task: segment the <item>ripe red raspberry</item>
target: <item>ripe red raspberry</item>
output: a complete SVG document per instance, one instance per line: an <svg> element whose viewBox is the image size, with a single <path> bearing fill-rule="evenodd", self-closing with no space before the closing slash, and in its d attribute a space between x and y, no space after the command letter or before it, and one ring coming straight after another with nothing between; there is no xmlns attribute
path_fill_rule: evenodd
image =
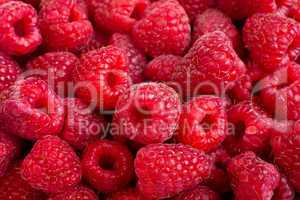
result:
<svg viewBox="0 0 300 200"><path fill-rule="evenodd" d="M241 51L241 37L239 32L229 17L228 17L220 11L216 9L208 9L200 15L197 16L194 23L193 32L193 40L195 41L201 36L207 33L213 32L216 31L221 31L225 33L230 39L232 42L234 49L238 51Z"/></svg>
<svg viewBox="0 0 300 200"><path fill-rule="evenodd" d="M82 186L77 186L73 188L58 194L54 194L50 196L51 197L47 199L49 200L98 200L98 198L96 194L95 194L93 190L89 189L88 187Z"/></svg>
<svg viewBox="0 0 300 200"><path fill-rule="evenodd" d="M188 17L184 10L179 3L175 0L161 0L151 4L145 12L145 16L140 20L136 22L133 28L132 33L133 38L137 45L142 49L150 56L154 57L165 54L172 54L179 55L183 54L185 50L189 45L191 37L190 36L191 30Z"/></svg>
<svg viewBox="0 0 300 200"><path fill-rule="evenodd" d="M41 44L42 40L39 30L37 26L37 14L35 10L32 6L21 1L11 1L0 5L0 33L1 31L0 40L0 49L1 49L8 54L13 55L22 55L27 54L32 52Z"/></svg>
<svg viewBox="0 0 300 200"><path fill-rule="evenodd" d="M41 192L32 188L28 183L21 178L20 171L20 163L18 162L14 164L13 164L6 174L2 177L0 179L0 199L15 200L39 200L46 199L46 195L45 195Z"/></svg>
<svg viewBox="0 0 300 200"><path fill-rule="evenodd" d="M8 133L14 134L29 140L35 140L40 138L45 135L53 135L57 134L61 131L64 121L64 111L62 99L58 96L48 87L47 83L42 80L35 78L29 78L27 79L18 81L12 86L0 95L0 126L2 130Z"/></svg>
<svg viewBox="0 0 300 200"><path fill-rule="evenodd" d="M110 44L111 44L123 50L125 54L128 58L129 75L131 78L133 83L138 83L143 81L143 72L147 62L145 55L138 49L134 46L133 42L129 35L117 33L116 33L114 34L113 34L110 40Z"/></svg>
<svg viewBox="0 0 300 200"><path fill-rule="evenodd" d="M94 11L94 19L98 28L113 32L130 32L135 22L144 15L145 10L149 4L149 0L104 0L100 1L96 4L96 8Z"/></svg>
<svg viewBox="0 0 300 200"><path fill-rule="evenodd" d="M133 188L128 188L130 189L127 189L120 191L112 193L105 199L107 200L147 200L147 198L143 197L138 190Z"/></svg>
<svg viewBox="0 0 300 200"><path fill-rule="evenodd" d="M18 77L22 72L22 71L17 63L11 58L0 52L0 93L9 87L14 84Z"/></svg>
<svg viewBox="0 0 300 200"><path fill-rule="evenodd" d="M91 104L91 103L95 104L98 108L107 110L116 108L114 107L118 99L131 85L129 76L128 75L128 61L122 50L116 47L112 46L108 46L96 50L90 51L82 55L80 59L80 63L74 71L73 77L76 83L79 84L76 92L77 96L87 103Z"/></svg>
<svg viewBox="0 0 300 200"><path fill-rule="evenodd" d="M262 68L267 71L274 71L280 67L286 64L291 60L296 59L299 53L298 51L300 44L300 33L299 24L292 19L273 14L256 14L248 19L243 29L243 39L246 47L250 52L251 58Z"/></svg>
<svg viewBox="0 0 300 200"><path fill-rule="evenodd" d="M79 183L81 178L81 173L80 162L79 158L71 147L67 143L56 136L46 136L36 142L31 150L27 155L23 161L21 168L21 174L22 178L28 182L32 187L43 191L53 193L62 192L69 188L73 187Z"/></svg>
<svg viewBox="0 0 300 200"><path fill-rule="evenodd" d="M170 75L174 72L177 65L178 64L179 64L182 58L180 56L170 55L162 55L155 58L150 62L148 64L144 71L144 73L147 79L153 81L163 82L167 82L172 81L172 79Z"/></svg>
<svg viewBox="0 0 300 200"><path fill-rule="evenodd" d="M256 199L269 200L272 198L274 190L279 185L280 175L275 166L271 164L264 161L258 157L252 152L246 152L235 157L230 161L228 165L227 170L231 179L231 184L235 194L235 199L240 200L247 200Z"/></svg>
<svg viewBox="0 0 300 200"><path fill-rule="evenodd" d="M210 7L214 6L215 2L215 0L178 0L179 2L183 7L187 13L190 19L190 21L193 21L195 17L199 14L200 14L206 10Z"/></svg>
<svg viewBox="0 0 300 200"><path fill-rule="evenodd" d="M133 179L134 173L133 157L131 153L125 145L113 141L103 140L99 140L88 145L83 154L81 164L82 165L83 177L95 188L100 191L105 192L110 192L117 191L125 186Z"/></svg>
<svg viewBox="0 0 300 200"><path fill-rule="evenodd" d="M135 160L135 171L138 178L138 186L143 195L150 198L157 199L161 199L171 197L185 190L191 189L209 177L213 162L211 158L203 153L203 152L186 145L178 144L155 144L153 145L149 145L139 150Z"/></svg>
<svg viewBox="0 0 300 200"><path fill-rule="evenodd" d="M54 0L43 4L39 14L39 23L41 32L42 32L44 43L48 49L53 50L64 50L75 51L83 46L88 44L92 37L93 33L93 28L90 22L87 17L86 10L84 6L80 1L76 0L70 0L62 1L58 0Z"/></svg>
<svg viewBox="0 0 300 200"><path fill-rule="evenodd" d="M181 106L179 98L175 91L171 88L164 84L149 82L151 83L144 83L135 85L120 98L116 107L116 111L114 115L113 122L118 127L113 127L112 135L123 136L142 144L160 143L169 139L173 136L178 123L180 112L180 106Z"/></svg>
<svg viewBox="0 0 300 200"><path fill-rule="evenodd" d="M84 103L78 99L67 98L64 100L65 104L65 109L66 115L64 128L60 135L61 137L75 148L81 150L86 146L89 142L101 137L103 135L103 131L106 125L106 121L105 121L104 117L92 113Z"/></svg>
<svg viewBox="0 0 300 200"><path fill-rule="evenodd" d="M35 58L27 63L27 68L30 70L37 70L35 76L39 77L48 82L49 86L53 87L55 91L59 94L63 95L68 93L68 84L72 82L72 73L75 66L79 64L79 60L74 54L67 52L50 52Z"/></svg>
<svg viewBox="0 0 300 200"><path fill-rule="evenodd" d="M179 124L179 128L177 138L181 143L190 145L198 149L208 152L215 149L223 142L227 135L227 120L225 104L227 104L221 98L210 96L201 96L193 99L185 104L182 111Z"/></svg>
<svg viewBox="0 0 300 200"><path fill-rule="evenodd" d="M280 181L278 187L276 189L272 198L272 200L294 200L295 196L295 192L292 185L290 183L287 178L283 175L281 175Z"/></svg>
<svg viewBox="0 0 300 200"><path fill-rule="evenodd" d="M219 195L215 192L213 191L209 188L205 186L199 186L194 189L187 191L183 192L175 198L173 199L176 200L220 200L220 199Z"/></svg>

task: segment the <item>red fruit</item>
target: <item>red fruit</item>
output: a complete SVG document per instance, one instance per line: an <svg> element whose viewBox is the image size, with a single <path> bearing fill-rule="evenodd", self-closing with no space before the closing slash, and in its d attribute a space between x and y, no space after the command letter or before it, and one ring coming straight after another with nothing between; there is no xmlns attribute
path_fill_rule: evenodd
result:
<svg viewBox="0 0 300 200"><path fill-rule="evenodd" d="M133 83L138 83L143 81L143 72L147 62L145 55L138 49L134 46L133 42L129 35L117 33L116 33L114 34L113 34L110 40L110 44L111 44L123 50L125 55L128 57L128 64L129 70L128 72L131 79Z"/></svg>
<svg viewBox="0 0 300 200"><path fill-rule="evenodd" d="M18 77L22 72L22 71L17 63L11 58L0 52L0 93L9 87L14 84Z"/></svg>
<svg viewBox="0 0 300 200"><path fill-rule="evenodd" d="M55 136L46 136L36 142L30 152L23 161L21 168L21 174L22 178L28 182L32 187L47 192L53 193L62 192L76 185L80 182L81 176L80 160L74 151L66 142Z"/></svg>
<svg viewBox="0 0 300 200"><path fill-rule="evenodd" d="M15 200L44 200L46 199L45 195L41 192L32 188L28 183L21 178L20 171L20 164L18 163L14 163L9 170L4 176L0 178L0 199Z"/></svg>
<svg viewBox="0 0 300 200"><path fill-rule="evenodd" d="M299 25L292 19L273 14L255 14L247 20L243 30L243 39L246 47L250 52L251 58L261 67L265 70L270 71L274 71L280 67L285 65L291 60L295 60L299 54L298 50L300 45L300 38Z"/></svg>
<svg viewBox="0 0 300 200"><path fill-rule="evenodd" d="M112 46L108 46L96 50L90 51L82 55L80 59L80 63L74 71L73 76L78 88L76 92L77 96L86 103L93 104L99 108L107 110L116 108L114 107L118 99L130 86L130 79L128 75L128 63L127 58L124 54L122 50L116 47Z"/></svg>
<svg viewBox="0 0 300 200"><path fill-rule="evenodd" d="M64 111L62 99L58 96L48 87L47 83L42 80L35 78L30 78L18 81L12 86L3 92L0 96L0 126L2 130L8 133L14 134L29 140L35 140L47 135L54 135L60 132L64 123Z"/></svg>
<svg viewBox="0 0 300 200"><path fill-rule="evenodd" d="M149 3L149 0L103 0L101 1L97 1L94 12L94 16L96 24L100 29L102 29L113 32L131 32L132 28L136 21L144 15L144 12Z"/></svg>
<svg viewBox="0 0 300 200"><path fill-rule="evenodd" d="M183 192L178 196L174 199L177 200L218 200L220 199L219 195L215 192L213 191L209 188L205 186L199 186L194 189L184 192Z"/></svg>
<svg viewBox="0 0 300 200"><path fill-rule="evenodd" d="M79 49L77 53L80 55L88 52L94 50L99 49L103 47L107 44L109 39L109 35L107 35L104 33L97 31L95 31L92 38L88 44L84 46L83 46Z"/></svg>
<svg viewBox="0 0 300 200"><path fill-rule="evenodd" d="M112 193L105 199L107 200L145 200L148 198L143 197L137 189L130 188L128 189Z"/></svg>
<svg viewBox="0 0 300 200"><path fill-rule="evenodd" d="M74 68L79 64L79 60L74 54L67 52L50 52L33 59L27 63L27 68L30 70L37 70L36 76L40 77L44 80L47 81L50 86L54 88L56 92L63 95L68 93L68 84L72 82L72 73Z"/></svg>
<svg viewBox="0 0 300 200"><path fill-rule="evenodd" d="M139 150L135 160L135 171L138 178L138 186L143 195L150 198L157 199L161 199L171 197L185 190L191 189L209 177L213 162L211 158L200 151L191 147L180 144L156 144L152 145L149 145Z"/></svg>
<svg viewBox="0 0 300 200"><path fill-rule="evenodd" d="M51 1L47 1L43 4L39 14L39 23L40 27L43 37L44 42L47 48L51 50L64 50L75 51L84 46L88 44L92 37L93 33L93 29L92 25L88 19L86 9L83 1L77 0L68 0L64 1L58 0L53 0Z"/></svg>
<svg viewBox="0 0 300 200"><path fill-rule="evenodd" d="M140 20L136 22L133 28L132 33L133 38L137 45L142 49L150 56L154 57L165 54L171 54L180 55L184 53L185 49L189 46L191 29L189 24L189 20L187 15L184 10L179 3L175 0L161 0L151 4L145 12L145 16Z"/></svg>
<svg viewBox="0 0 300 200"><path fill-rule="evenodd" d="M41 44L42 40L39 30L37 26L37 14L35 10L32 6L21 1L10 1L0 5L0 33L1 31L0 40L0 48L5 52L10 55L22 55L27 54L32 52Z"/></svg>
<svg viewBox="0 0 300 200"><path fill-rule="evenodd" d="M298 22L300 19L300 1L298 0L283 0L286 5L287 3L286 7L287 6L289 11L288 15L293 18L297 20Z"/></svg>
<svg viewBox="0 0 300 200"><path fill-rule="evenodd" d="M288 180L284 175L281 175L280 181L278 187L276 189L272 198L272 200L294 200L295 194L295 192L292 186Z"/></svg>
<svg viewBox="0 0 300 200"><path fill-rule="evenodd" d="M275 166L271 164L264 161L258 157L252 152L247 152L237 156L232 159L228 165L227 170L231 179L231 184L235 194L235 199L240 200L250 200L254 199L271 200L274 191L279 184L280 176Z"/></svg>
<svg viewBox="0 0 300 200"><path fill-rule="evenodd" d="M123 188L133 179L134 174L133 157L131 153L126 146L120 143L112 141L104 140L98 140L94 142L89 144L83 153L82 157L81 166L82 164L83 177L95 188L100 191L105 192L113 192Z"/></svg>
<svg viewBox="0 0 300 200"><path fill-rule="evenodd" d="M63 101L65 102L65 106L66 118L64 128L60 135L61 137L75 148L81 150L91 141L95 140L103 135L106 126L106 122L104 117L92 113L90 109L82 102L78 99L67 98Z"/></svg>
<svg viewBox="0 0 300 200"><path fill-rule="evenodd" d="M195 17L199 14L200 14L206 10L210 7L214 6L215 2L215 0L178 0L179 2L183 7L189 16L190 20L193 21Z"/></svg>
<svg viewBox="0 0 300 200"><path fill-rule="evenodd" d="M180 112L180 106L181 106L179 98L176 92L171 88L163 84L149 82L151 83L144 83L135 85L120 98L116 107L116 111L114 115L113 122L118 127L113 127L112 131L112 135L123 136L142 144L160 143L169 139L173 136L178 123Z"/></svg>
<svg viewBox="0 0 300 200"><path fill-rule="evenodd" d="M184 105L179 124L179 128L177 138L181 143L190 145L198 149L208 152L215 149L223 142L227 135L227 120L225 104L227 104L221 98L210 96L200 96L193 99Z"/></svg>
<svg viewBox="0 0 300 200"><path fill-rule="evenodd" d="M57 194L51 195L49 199L47 200L98 200L98 198L96 194L92 190L87 187L83 186L78 186L76 187L75 187L59 194Z"/></svg>

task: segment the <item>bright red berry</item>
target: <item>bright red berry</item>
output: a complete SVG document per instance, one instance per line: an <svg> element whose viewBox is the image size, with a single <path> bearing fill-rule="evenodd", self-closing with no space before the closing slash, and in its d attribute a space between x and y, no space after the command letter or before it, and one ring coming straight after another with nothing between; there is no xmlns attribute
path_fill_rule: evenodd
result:
<svg viewBox="0 0 300 200"><path fill-rule="evenodd" d="M89 189L88 187L82 186L77 186L73 188L58 194L51 195L49 199L48 197L48 200L98 200L98 198L96 194L95 194L93 190Z"/></svg>
<svg viewBox="0 0 300 200"><path fill-rule="evenodd" d="M10 1L0 5L0 33L1 31L0 40L0 49L6 53L12 55L22 55L27 54L32 52L41 44L42 40L39 30L37 26L37 14L35 10L32 6L21 1Z"/></svg>
<svg viewBox="0 0 300 200"><path fill-rule="evenodd" d="M79 158L71 147L67 143L56 136L46 136L36 142L31 150L27 155L23 161L21 168L21 174L22 178L28 182L32 187L43 191L53 193L62 192L69 188L73 187L79 183L81 178L81 171L80 162Z"/></svg>
<svg viewBox="0 0 300 200"><path fill-rule="evenodd" d="M154 145L149 145L139 150L135 160L135 171L138 178L138 186L143 195L150 198L157 199L161 199L171 197L185 190L191 189L209 177L213 162L211 158L200 151L191 147L180 144L152 144Z"/></svg>
<svg viewBox="0 0 300 200"><path fill-rule="evenodd" d="M206 10L210 7L214 6L215 2L215 0L178 0L179 2L183 7L187 13L191 21L193 21L195 17L199 14L200 14Z"/></svg>
<svg viewBox="0 0 300 200"><path fill-rule="evenodd" d="M194 189L187 191L183 192L175 198L173 199L176 200L218 200L220 199L219 195L215 192L213 191L209 188L205 186L199 186Z"/></svg>
<svg viewBox="0 0 300 200"><path fill-rule="evenodd" d="M179 55L183 54L185 50L188 46L190 42L190 36L191 30L188 17L185 11L179 3L175 0L161 0L151 4L145 12L145 16L134 25L132 33L133 38L137 45L142 49L150 56L154 57L165 54L172 54Z"/></svg>
<svg viewBox="0 0 300 200"><path fill-rule="evenodd" d="M272 200L294 200L295 196L295 192L293 187L289 181L286 177L287 176L281 175L280 181L278 187L276 189L272 198Z"/></svg>

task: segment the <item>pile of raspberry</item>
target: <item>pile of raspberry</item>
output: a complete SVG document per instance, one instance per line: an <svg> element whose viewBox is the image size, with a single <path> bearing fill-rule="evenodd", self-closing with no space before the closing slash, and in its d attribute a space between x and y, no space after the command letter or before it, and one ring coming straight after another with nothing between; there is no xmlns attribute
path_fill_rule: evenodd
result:
<svg viewBox="0 0 300 200"><path fill-rule="evenodd" d="M0 0L0 200L300 200L300 116L300 0Z"/></svg>

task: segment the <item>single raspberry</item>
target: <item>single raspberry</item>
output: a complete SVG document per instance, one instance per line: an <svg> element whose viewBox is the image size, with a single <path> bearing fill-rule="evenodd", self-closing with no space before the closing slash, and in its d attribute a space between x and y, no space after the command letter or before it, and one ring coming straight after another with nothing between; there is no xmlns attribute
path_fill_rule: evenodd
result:
<svg viewBox="0 0 300 200"><path fill-rule="evenodd" d="M110 192L117 191L127 185L133 178L134 174L133 157L131 153L125 145L113 141L103 140L98 140L88 145L83 154L81 164L82 165L83 177L95 188L100 191L106 192Z"/></svg>
<svg viewBox="0 0 300 200"><path fill-rule="evenodd" d="M1 49L8 54L13 55L22 55L27 54L32 52L41 44L42 40L39 30L37 26L37 14L35 10L32 6L21 1L10 1L0 5L0 33L1 31L0 40L0 49Z"/></svg>
<svg viewBox="0 0 300 200"><path fill-rule="evenodd" d="M98 200L98 198L96 194L95 194L93 190L89 189L88 187L82 186L77 186L73 188L58 194L51 195L49 199L48 197L48 200Z"/></svg>
<svg viewBox="0 0 300 200"><path fill-rule="evenodd" d="M286 64L291 60L296 59L299 53L298 51L300 44L300 37L299 26L296 21L292 19L273 14L256 14L248 19L243 29L243 39L246 47L250 52L252 59L260 66L267 71L274 71L280 67Z"/></svg>
<svg viewBox="0 0 300 200"><path fill-rule="evenodd" d="M143 81L143 72L147 62L145 55L138 49L134 46L133 42L129 35L117 33L116 33L114 34L113 34L110 40L110 44L111 44L123 50L125 54L128 57L129 75L131 78L133 83L138 83Z"/></svg>
<svg viewBox="0 0 300 200"><path fill-rule="evenodd" d="M86 9L83 3L78 0L68 0L64 1L58 0L53 0L43 4L39 14L39 23L40 29L42 33L44 42L47 48L51 50L63 50L76 51L83 46L88 44L92 38L93 32L93 28L90 22L87 17Z"/></svg>
<svg viewBox="0 0 300 200"><path fill-rule="evenodd" d="M77 96L87 103L93 103L99 108L107 110L116 108L114 107L119 97L129 88L131 84L130 79L128 73L128 61L122 50L116 47L112 46L108 46L96 50L90 51L82 55L80 59L80 64L76 68L73 75L74 79L77 84L78 88L76 92Z"/></svg>
<svg viewBox="0 0 300 200"><path fill-rule="evenodd" d="M152 144L154 145L149 145L139 150L135 160L135 171L138 178L138 186L143 195L150 198L157 199L161 199L171 197L185 190L191 189L209 177L213 162L211 158L203 153L203 152L186 145L178 144Z"/></svg>
<svg viewBox="0 0 300 200"><path fill-rule="evenodd" d="M48 87L47 83L42 80L35 78L30 78L18 81L8 89L2 92L0 96L0 126L2 130L8 133L14 134L26 139L35 140L40 138L45 135L53 135L57 134L61 131L64 121L64 108L62 99L58 96Z"/></svg>
<svg viewBox="0 0 300 200"><path fill-rule="evenodd" d="M11 58L0 52L0 93L9 87L14 84L18 77L22 72L22 71L18 64Z"/></svg>
<svg viewBox="0 0 300 200"><path fill-rule="evenodd" d="M278 187L276 189L272 198L272 200L294 200L295 196L295 192L292 186L288 180L284 175L281 175L280 181Z"/></svg>
<svg viewBox="0 0 300 200"><path fill-rule="evenodd" d="M137 189L133 188L129 188L124 190L112 193L107 196L106 200L147 200L147 198L143 197Z"/></svg>
<svg viewBox="0 0 300 200"><path fill-rule="evenodd" d="M165 54L172 54L179 55L183 54L185 50L189 45L191 37L190 36L191 30L188 17L184 10L179 3L175 0L161 0L151 4L145 12L145 16L140 20L136 22L133 28L132 33L133 38L137 45L142 49L150 56L154 57Z"/></svg>
<svg viewBox="0 0 300 200"><path fill-rule="evenodd" d="M254 151L260 153L265 151L268 147L271 134L272 130L272 121L263 110L259 107L253 102L247 101L243 101L231 107L227 112L228 116L228 121L229 135L226 139L224 143L226 150L233 155L238 154L242 152L249 151Z"/></svg>
<svg viewBox="0 0 300 200"><path fill-rule="evenodd" d="M179 124L179 128L177 137L179 142L190 145L198 149L208 152L215 149L223 142L227 135L227 120L225 104L227 104L221 98L210 96L200 96L193 99L185 104L182 111Z"/></svg>
<svg viewBox="0 0 300 200"><path fill-rule="evenodd" d="M19 161L11 165L10 169L8 171L4 176L0 178L0 199L15 200L41 200L46 199L46 195L45 195L41 192L32 188L28 183L21 178L20 171L20 163Z"/></svg>
<svg viewBox="0 0 300 200"><path fill-rule="evenodd" d="M194 23L193 32L193 40L195 41L201 36L207 33L208 33L216 31L221 31L225 33L230 39L232 42L234 49L238 51L241 51L241 37L239 32L229 17L228 17L220 11L216 9L208 9L200 15L197 16Z"/></svg>
<svg viewBox="0 0 300 200"><path fill-rule="evenodd" d="M149 82L151 83L143 83L135 85L120 98L116 107L116 111L114 115L113 122L116 126L112 132L113 135L123 136L142 144L161 143L171 138L174 134L178 123L180 112L180 108L181 106L179 98L175 91L171 88L164 84Z"/></svg>
<svg viewBox="0 0 300 200"><path fill-rule="evenodd" d="M231 184L235 194L235 199L239 200L262 199L267 200L272 198L275 188L279 185L280 175L275 166L271 164L264 161L258 157L252 152L247 152L237 156L232 159L228 165L227 170L231 179Z"/></svg>
<svg viewBox="0 0 300 200"><path fill-rule="evenodd" d="M101 137L103 135L103 131L106 126L106 121L103 116L97 115L92 113L85 104L78 99L67 98L64 100L65 104L65 109L66 115L64 128L60 135L61 137L75 148L81 150L86 146L89 142Z"/></svg>
<svg viewBox="0 0 300 200"><path fill-rule="evenodd" d="M220 200L220 199L219 195L215 192L213 191L209 188L205 186L199 186L194 189L187 191L181 193L181 194L174 198L174 200Z"/></svg>
<svg viewBox="0 0 300 200"><path fill-rule="evenodd" d="M67 52L49 52L45 54L35 58L27 63L27 69L32 70L36 70L35 76L39 77L48 82L49 86L51 86L59 94L63 95L68 93L68 86L72 81L72 73L74 68L79 64L79 60L74 54Z"/></svg>
<svg viewBox="0 0 300 200"><path fill-rule="evenodd" d="M94 12L94 19L98 28L113 32L130 32L135 22L143 16L146 8L150 4L148 0L105 0L101 1L97 1L96 8Z"/></svg>
<svg viewBox="0 0 300 200"><path fill-rule="evenodd" d="M180 56L170 55L162 55L155 58L150 62L148 64L144 71L144 73L147 79L153 81L164 82L168 82L172 81L172 79L170 75L174 72L177 65L178 64L179 64L182 58Z"/></svg>
<svg viewBox="0 0 300 200"><path fill-rule="evenodd" d="M32 187L43 191L53 193L62 192L71 187L79 183L81 178L81 173L80 162L79 158L71 147L67 143L56 136L46 136L36 142L30 152L23 161L21 168L21 174L22 178L28 182Z"/></svg>
<svg viewBox="0 0 300 200"><path fill-rule="evenodd" d="M178 0L179 2L183 7L187 13L191 21L193 21L195 17L199 14L200 14L206 10L210 7L213 7L215 3L215 0Z"/></svg>

